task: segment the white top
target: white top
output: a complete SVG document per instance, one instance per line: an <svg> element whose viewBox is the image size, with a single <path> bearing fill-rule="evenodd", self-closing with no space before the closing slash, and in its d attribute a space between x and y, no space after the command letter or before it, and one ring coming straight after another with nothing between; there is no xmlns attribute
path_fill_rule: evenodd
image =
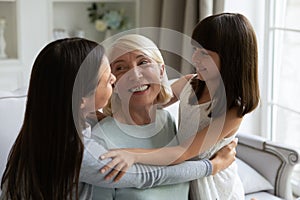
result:
<svg viewBox="0 0 300 200"><path fill-rule="evenodd" d="M207 200L244 200L244 192L242 183L238 175L237 170L237 166L235 161L231 166L215 175L202 178L191 182L191 199L194 200L204 199ZM196 105L190 105L189 102L190 95L194 92L189 81L186 85L180 95L179 114L179 129L178 134L181 142L188 138L192 136L197 132L210 125L211 119L208 115L210 111L208 110L210 102L205 103ZM203 153L199 155L197 159L210 158L219 150L223 147L231 142L235 137L235 135L222 139L209 149Z"/></svg>

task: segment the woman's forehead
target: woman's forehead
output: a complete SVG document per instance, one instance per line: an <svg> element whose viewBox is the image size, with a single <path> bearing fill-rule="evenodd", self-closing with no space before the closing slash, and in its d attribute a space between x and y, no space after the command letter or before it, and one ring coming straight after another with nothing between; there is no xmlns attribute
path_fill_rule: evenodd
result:
<svg viewBox="0 0 300 200"><path fill-rule="evenodd" d="M150 58L149 56L140 50L135 50L131 51L124 52L120 53L122 52L115 53L114 57L116 58L112 61L110 62L112 63L117 62L115 61L120 60L125 59L123 60L130 59L134 59L143 58L145 57Z"/></svg>

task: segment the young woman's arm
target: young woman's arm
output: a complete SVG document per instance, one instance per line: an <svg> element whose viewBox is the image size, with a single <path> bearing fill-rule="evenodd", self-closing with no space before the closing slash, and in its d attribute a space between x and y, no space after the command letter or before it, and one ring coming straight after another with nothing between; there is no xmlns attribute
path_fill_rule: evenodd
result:
<svg viewBox="0 0 300 200"><path fill-rule="evenodd" d="M99 160L98 156L106 152L106 149L94 140L89 138L84 138L84 142L85 148L80 175L80 182L84 182L102 187L111 188L119 188L130 187L143 188L152 187L158 185L166 185L180 183L189 181L207 176L215 173L228 167L235 159L235 148L237 144L237 141L231 143L218 152L215 158L210 161L206 159L197 161L192 161L184 162L178 165L170 166L156 166L135 164L126 172L119 173L114 181L109 181L107 180L115 176L108 171L105 173L99 173L99 169L104 166L107 162ZM119 182L118 180L123 176L124 176ZM108 177L106 173L110 173Z"/></svg>

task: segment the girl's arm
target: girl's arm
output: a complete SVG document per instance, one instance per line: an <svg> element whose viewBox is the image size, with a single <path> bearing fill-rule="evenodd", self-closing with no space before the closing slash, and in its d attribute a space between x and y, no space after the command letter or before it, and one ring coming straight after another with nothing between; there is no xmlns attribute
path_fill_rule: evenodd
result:
<svg viewBox="0 0 300 200"><path fill-rule="evenodd" d="M169 149L161 153L168 153L168 157L172 155L172 150L175 150L176 154L180 156L176 157L173 157L174 161L170 160L172 164L176 164L192 158L202 153L210 148L222 139L230 136L236 133L240 125L242 118L237 116L237 110L235 108L228 110L224 117L220 117L213 120L211 124L207 127L198 132L191 138L181 145L173 147L168 147ZM145 159L145 155L144 157L138 157L139 160ZM147 160L142 160L145 161Z"/></svg>
<svg viewBox="0 0 300 200"><path fill-rule="evenodd" d="M120 181L116 182L118 179L114 181L108 181L105 177L109 171L106 173L99 173L99 169L104 166L106 162L99 160L97 156L106 152L106 149L94 140L89 138L84 138L84 142L85 148L80 175L80 182L84 182L106 188L123 188L127 187L146 188L161 185L175 184L189 181L210 175L224 169L232 163L235 159L235 148L237 144L237 140L219 151L215 158L210 161L206 159L198 161L190 161L182 163L178 165L170 166L155 166L134 164L126 173L123 173L124 177Z"/></svg>
<svg viewBox="0 0 300 200"><path fill-rule="evenodd" d="M112 161L105 166L101 171L104 172L111 168L121 171L125 171L134 163L140 163L154 165L168 165L177 164L194 157L200 154L212 146L221 139L234 134L237 131L242 119L243 118L238 117L236 109L232 109L227 112L225 117L220 117L214 120L213 121L210 126L205 128L197 133L194 137L187 140L184 144L176 146L159 148L155 149L139 149L135 148L129 149L118 149L112 150L102 155L100 159L112 158Z"/></svg>

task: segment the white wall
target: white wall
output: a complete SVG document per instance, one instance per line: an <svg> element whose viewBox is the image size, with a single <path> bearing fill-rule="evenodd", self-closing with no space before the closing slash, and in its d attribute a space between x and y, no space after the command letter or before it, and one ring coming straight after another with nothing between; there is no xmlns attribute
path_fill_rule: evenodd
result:
<svg viewBox="0 0 300 200"><path fill-rule="evenodd" d="M265 1L259 0L225 0L225 12L235 12L240 13L247 17L253 26L256 33L258 45L258 50L259 72L259 76L260 88L262 92L263 84L262 78L263 76L263 70L264 48L263 50L264 42L264 23L265 15L264 17L265 11ZM245 116L243 121L240 127L239 131L246 133L261 135L261 107L259 106L256 110L249 114Z"/></svg>
<svg viewBox="0 0 300 200"><path fill-rule="evenodd" d="M7 19L7 23L4 36L8 48L7 59L0 60L0 90L11 91L28 85L31 68L34 60L37 54L40 50L48 41L48 5L47 1L25 0L12 1L8 0L4 1L0 1L0 13ZM4 10L11 8L9 13L5 14Z"/></svg>
<svg viewBox="0 0 300 200"><path fill-rule="evenodd" d="M48 25L48 5L41 1L29 0L24 1L19 1L19 11L18 16L20 21L19 24L20 29L19 36L20 53L19 57L24 67L23 76L24 80L22 82L21 86L25 86L29 84L30 75L32 66L35 59L40 50L48 43L48 30L49 32Z"/></svg>

